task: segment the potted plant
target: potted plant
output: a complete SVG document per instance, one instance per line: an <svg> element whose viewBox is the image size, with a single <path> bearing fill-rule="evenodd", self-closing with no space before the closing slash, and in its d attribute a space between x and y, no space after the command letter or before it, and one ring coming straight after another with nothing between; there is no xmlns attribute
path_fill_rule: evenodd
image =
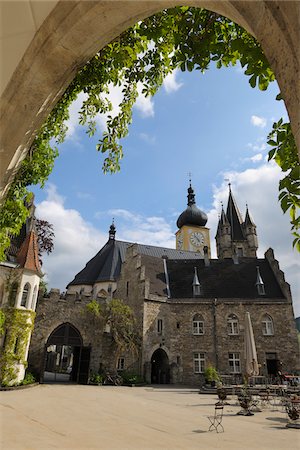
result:
<svg viewBox="0 0 300 450"><path fill-rule="evenodd" d="M213 387L215 387L217 381L220 381L220 379L217 371L215 367L211 365L208 365L205 370L204 374L205 376L206 384L210 384Z"/></svg>
<svg viewBox="0 0 300 450"><path fill-rule="evenodd" d="M97 373L93 373L90 377L89 382L89 384L94 385L102 385L103 383L103 376Z"/></svg>

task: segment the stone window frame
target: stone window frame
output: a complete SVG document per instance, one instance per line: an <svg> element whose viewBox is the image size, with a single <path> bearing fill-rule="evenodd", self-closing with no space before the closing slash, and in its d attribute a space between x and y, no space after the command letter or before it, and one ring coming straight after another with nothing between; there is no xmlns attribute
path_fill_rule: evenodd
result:
<svg viewBox="0 0 300 450"><path fill-rule="evenodd" d="M273 336L274 334L274 322L272 317L267 313L263 315L262 322L262 332L263 336Z"/></svg>
<svg viewBox="0 0 300 450"><path fill-rule="evenodd" d="M193 352L193 364L194 374L200 374L204 373L205 369L205 353L203 352Z"/></svg>
<svg viewBox="0 0 300 450"><path fill-rule="evenodd" d="M232 336L236 336L240 334L239 319L237 315L233 313L231 314L229 314L227 318L227 331L228 335Z"/></svg>
<svg viewBox="0 0 300 450"><path fill-rule="evenodd" d="M118 371L122 371L125 370L125 357L121 356L118 359L117 365L117 369Z"/></svg>
<svg viewBox="0 0 300 450"><path fill-rule="evenodd" d="M32 288L30 283L28 282L26 282L23 287L22 292L20 304L21 307L23 307L27 308L28 306L31 295L31 290Z"/></svg>
<svg viewBox="0 0 300 450"><path fill-rule="evenodd" d="M195 335L204 335L204 322L203 317L201 314L197 314L193 316L192 325L192 334Z"/></svg>
<svg viewBox="0 0 300 450"><path fill-rule="evenodd" d="M240 353L238 352L229 352L228 355L229 372L232 374L240 374L241 372L241 362Z"/></svg>

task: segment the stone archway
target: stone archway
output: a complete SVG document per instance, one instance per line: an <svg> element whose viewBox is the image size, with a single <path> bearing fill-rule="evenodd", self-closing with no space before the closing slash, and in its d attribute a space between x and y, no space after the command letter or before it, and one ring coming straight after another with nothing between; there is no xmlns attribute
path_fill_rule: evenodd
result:
<svg viewBox="0 0 300 450"><path fill-rule="evenodd" d="M45 347L44 360L43 364L44 368L41 381L46 382L78 382L84 384L88 383L90 353L90 347L83 347L83 341L80 332L71 323L67 322L60 325L53 330L47 340Z"/></svg>
<svg viewBox="0 0 300 450"><path fill-rule="evenodd" d="M153 354L151 358L151 384L170 384L170 374L169 359L167 353L163 349L159 348Z"/></svg>
<svg viewBox="0 0 300 450"><path fill-rule="evenodd" d="M294 134L299 146L300 132L300 121L299 106L300 102L299 83L299 32L298 19L299 5L297 1L286 2L280 1L219 1L193 0L186 2L175 0L154 0L145 2L127 1L117 1L111 2L103 1L89 2L83 1L53 2L53 8L48 7L38 18L39 27L35 27L32 38L24 52L18 49L19 58L14 64L1 97L1 108L0 119L1 125L0 168L0 200L4 195L18 168L20 163L25 156L38 130L80 67L100 49L134 23L157 12L162 9L184 4L210 9L227 17L241 25L256 37L261 44L275 74L285 101ZM9 21L2 23L9 27ZM7 55L16 53L9 51ZM1 64L6 67L5 60ZM8 4L15 2L3 2Z"/></svg>

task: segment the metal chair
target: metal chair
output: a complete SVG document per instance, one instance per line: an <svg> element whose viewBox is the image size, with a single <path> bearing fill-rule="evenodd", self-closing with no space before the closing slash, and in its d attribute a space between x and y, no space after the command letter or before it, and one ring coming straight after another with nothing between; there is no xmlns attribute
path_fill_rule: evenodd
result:
<svg viewBox="0 0 300 450"><path fill-rule="evenodd" d="M210 422L210 426L208 431L213 431L215 430L218 434L219 432L219 428L223 433L224 431L224 429L222 423L223 415L223 411L224 407L225 406L216 404L215 407L215 411L214 416L207 416Z"/></svg>

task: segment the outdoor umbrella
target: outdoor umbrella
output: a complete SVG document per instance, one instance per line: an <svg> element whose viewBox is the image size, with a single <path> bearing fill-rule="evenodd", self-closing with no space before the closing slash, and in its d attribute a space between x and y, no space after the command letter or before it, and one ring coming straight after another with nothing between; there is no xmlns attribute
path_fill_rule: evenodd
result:
<svg viewBox="0 0 300 450"><path fill-rule="evenodd" d="M245 366L245 370L246 378L259 375L259 369L258 365L256 347L254 337L251 320L249 312L246 312L245 321L245 360L246 358Z"/></svg>

